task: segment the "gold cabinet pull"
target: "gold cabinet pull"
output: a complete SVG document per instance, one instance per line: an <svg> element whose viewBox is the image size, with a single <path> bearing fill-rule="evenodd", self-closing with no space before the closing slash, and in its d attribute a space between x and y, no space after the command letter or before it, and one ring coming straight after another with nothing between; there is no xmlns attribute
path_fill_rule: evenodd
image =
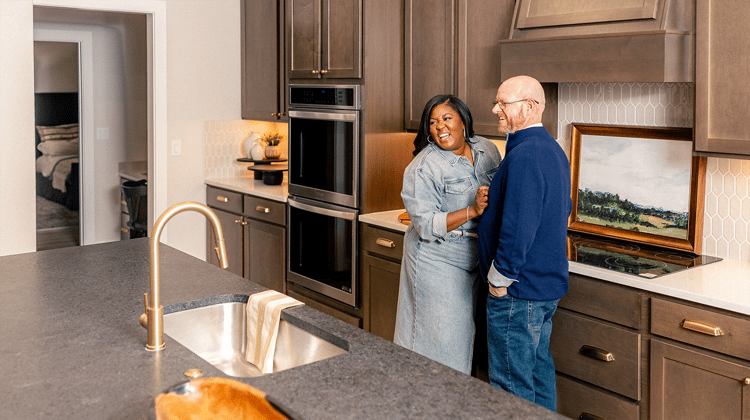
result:
<svg viewBox="0 0 750 420"><path fill-rule="evenodd" d="M217 201L226 203L229 202L229 198L225 196L221 195L220 195L216 197L216 199Z"/></svg>
<svg viewBox="0 0 750 420"><path fill-rule="evenodd" d="M379 238L377 239L376 240L376 244L387 248L394 248L396 247L395 243L391 240L383 238Z"/></svg>
<svg viewBox="0 0 750 420"><path fill-rule="evenodd" d="M589 413L584 412L579 416L578 420L605 420L602 418Z"/></svg>
<svg viewBox="0 0 750 420"><path fill-rule="evenodd" d="M612 353L602 349L587 345L583 345L580 350L580 353L585 356L599 360L607 362L611 362L616 359Z"/></svg>
<svg viewBox="0 0 750 420"><path fill-rule="evenodd" d="M255 210L262 213L266 213L266 214L270 213L270 208L259 205L258 205Z"/></svg>
<svg viewBox="0 0 750 420"><path fill-rule="evenodd" d="M278 114L274 112L275 113L271 113L272 118L273 117L277 117L278 115Z"/></svg>
<svg viewBox="0 0 750 420"><path fill-rule="evenodd" d="M129 228L121 227L121 231L122 233L126 233L129 232Z"/></svg>
<svg viewBox="0 0 750 420"><path fill-rule="evenodd" d="M320 74L323 74L324 75L328 73L329 71L325 69L321 70L320 69Z"/></svg>
<svg viewBox="0 0 750 420"><path fill-rule="evenodd" d="M687 319L684 319L680 324L682 328L704 334L717 337L725 334L720 327L699 321Z"/></svg>
<svg viewBox="0 0 750 420"><path fill-rule="evenodd" d="M750 385L750 377L748 377L744 379L744 384L746 385Z"/></svg>
<svg viewBox="0 0 750 420"><path fill-rule="evenodd" d="M127 202L125 200L121 200L121 205L127 205Z"/></svg>
<svg viewBox="0 0 750 420"><path fill-rule="evenodd" d="M247 225L249 223L241 219L236 219L234 222L243 226Z"/></svg>
<svg viewBox="0 0 750 420"><path fill-rule="evenodd" d="M278 118L279 117L282 117L286 114L282 112L278 112L280 113L277 113Z"/></svg>
<svg viewBox="0 0 750 420"><path fill-rule="evenodd" d="M313 74L317 74L319 73L318 70L312 70L311 73Z"/></svg>

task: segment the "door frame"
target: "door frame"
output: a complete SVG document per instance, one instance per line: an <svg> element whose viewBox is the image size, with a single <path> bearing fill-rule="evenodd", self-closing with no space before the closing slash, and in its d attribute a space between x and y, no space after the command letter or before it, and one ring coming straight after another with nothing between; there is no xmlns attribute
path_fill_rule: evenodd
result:
<svg viewBox="0 0 750 420"><path fill-rule="evenodd" d="M167 136L167 76L166 53L167 40L166 21L166 2L158 0L109 0L105 2L98 0L33 0L33 5L112 12L141 13L146 15L147 41L147 63L148 145L148 231L159 215L167 209L168 192L167 187L167 161L168 157ZM167 243L168 228L161 233L161 241Z"/></svg>
<svg viewBox="0 0 750 420"><path fill-rule="evenodd" d="M86 245L94 243L94 196L93 181L95 174L94 169L95 143L94 139L93 106L91 102L93 95L93 80L92 76L93 60L93 39L92 32L45 29L34 29L34 41L74 43L78 45L78 88L80 151L80 187L79 196L80 210L80 245Z"/></svg>

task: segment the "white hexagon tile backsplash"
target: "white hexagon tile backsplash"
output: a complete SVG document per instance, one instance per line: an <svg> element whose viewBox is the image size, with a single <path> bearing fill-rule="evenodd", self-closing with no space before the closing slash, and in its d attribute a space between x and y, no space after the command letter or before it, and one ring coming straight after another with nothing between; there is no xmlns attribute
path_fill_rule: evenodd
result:
<svg viewBox="0 0 750 420"><path fill-rule="evenodd" d="M206 179L238 176L247 174L247 163L237 162L238 158L246 157L243 148L243 140L253 132L279 131L286 137L288 124L245 120L231 121L205 121L204 126L204 175ZM283 150L286 145L286 140L280 144Z"/></svg>
<svg viewBox="0 0 750 420"><path fill-rule="evenodd" d="M579 123L670 127L693 127L693 83L560 83L558 95L558 141L569 154L572 122ZM703 254L741 261L750 261L750 185L750 160L708 158L707 162L703 232Z"/></svg>

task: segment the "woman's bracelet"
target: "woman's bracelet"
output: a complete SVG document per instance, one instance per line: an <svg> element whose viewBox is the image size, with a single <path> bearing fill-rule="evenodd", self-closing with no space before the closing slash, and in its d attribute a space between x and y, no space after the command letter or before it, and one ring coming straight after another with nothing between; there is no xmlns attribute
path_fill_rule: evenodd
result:
<svg viewBox="0 0 750 420"><path fill-rule="evenodd" d="M466 209L466 213L467 223L469 220L469 207L467 207Z"/></svg>

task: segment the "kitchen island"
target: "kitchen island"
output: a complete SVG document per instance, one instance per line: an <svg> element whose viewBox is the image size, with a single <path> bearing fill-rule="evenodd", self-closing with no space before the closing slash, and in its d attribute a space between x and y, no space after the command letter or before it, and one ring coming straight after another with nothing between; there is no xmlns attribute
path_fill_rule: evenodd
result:
<svg viewBox="0 0 750 420"><path fill-rule="evenodd" d="M166 348L160 352L145 351L146 331L137 321L143 309L143 294L149 291L149 261L148 238L0 257L3 284L0 290L0 335L2 339L0 365L4 376L0 390L0 418L145 419L154 396L187 379L182 373L193 368L202 369L205 377L227 376L165 334ZM507 393L477 379L467 376L306 306L287 309L284 314L331 333L348 343L348 353L315 363L256 378L235 378L269 394L305 419L371 418L376 419L483 419L554 419L563 417ZM161 294L166 313L221 302L244 299L264 288L162 244L161 249Z"/></svg>

